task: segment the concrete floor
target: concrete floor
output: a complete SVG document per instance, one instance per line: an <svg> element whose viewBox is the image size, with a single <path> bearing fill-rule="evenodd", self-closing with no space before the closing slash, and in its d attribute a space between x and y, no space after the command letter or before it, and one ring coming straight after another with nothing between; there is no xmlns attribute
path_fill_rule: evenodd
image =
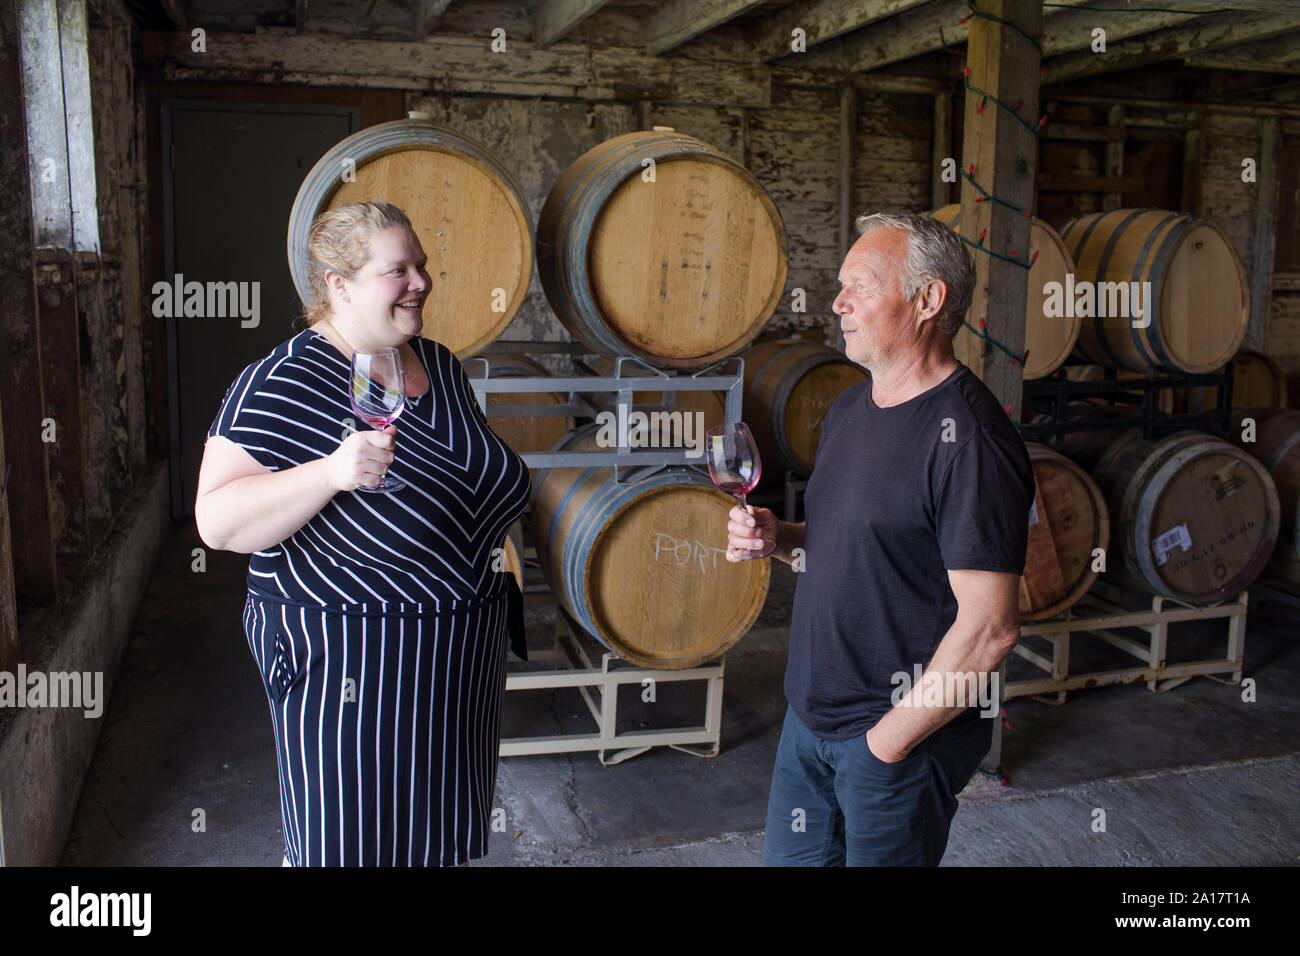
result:
<svg viewBox="0 0 1300 956"><path fill-rule="evenodd" d="M1021 698L1008 702L1001 765L1010 785L979 774L962 796L943 865L1295 865L1300 856L1300 649L1294 609L1271 602L1252 603L1247 633L1245 675L1257 680L1257 701L1245 704L1240 689L1200 677L1160 695L1138 685L1078 691L1061 707ZM191 571L191 549L202 545L192 527L177 527L166 546L142 605L62 860L67 865L279 865L281 842L276 768L265 698L240 627L246 557L209 551L205 573ZM505 810L507 833L494 835L486 865L756 865L760 862L770 772L785 705L781 685L794 576L784 565L775 565L769 600L755 628L727 656L721 754L709 760L661 748L608 768L587 754L502 758L495 805ZM576 691L508 693L505 735L588 732L593 726ZM703 687L659 684L656 703L643 705L633 687L620 714L620 729L701 723ZM1205 622L1172 634L1170 660L1222 656L1227 626ZM1076 638L1076 666L1130 666L1113 648L1094 639ZM547 608L529 608L530 642L547 634ZM1095 809L1105 810L1106 832L1093 832ZM1011 677L1031 676L1015 658ZM195 832L200 810L206 827Z"/></svg>

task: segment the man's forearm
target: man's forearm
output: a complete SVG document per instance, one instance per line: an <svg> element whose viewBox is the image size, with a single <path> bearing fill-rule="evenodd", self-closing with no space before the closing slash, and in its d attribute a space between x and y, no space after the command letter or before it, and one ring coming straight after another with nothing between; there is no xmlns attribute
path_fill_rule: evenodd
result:
<svg viewBox="0 0 1300 956"><path fill-rule="evenodd" d="M889 761L901 759L934 732L972 706L992 701L992 677L1019 637L1019 626L985 620L971 625L959 617L943 638L917 684L868 732L872 750L883 759ZM907 674L907 681L912 681L915 675Z"/></svg>

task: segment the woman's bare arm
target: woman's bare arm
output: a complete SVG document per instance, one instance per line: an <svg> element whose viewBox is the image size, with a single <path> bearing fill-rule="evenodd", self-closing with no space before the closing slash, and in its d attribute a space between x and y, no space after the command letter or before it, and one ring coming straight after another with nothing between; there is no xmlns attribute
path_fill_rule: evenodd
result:
<svg viewBox="0 0 1300 956"><path fill-rule="evenodd" d="M214 436L207 441L200 470L194 517L202 540L211 548L249 554L285 541L317 514L337 492L375 484L394 456L396 425L382 431L363 431L348 436L331 455L274 473L255 460L246 450L223 436Z"/></svg>

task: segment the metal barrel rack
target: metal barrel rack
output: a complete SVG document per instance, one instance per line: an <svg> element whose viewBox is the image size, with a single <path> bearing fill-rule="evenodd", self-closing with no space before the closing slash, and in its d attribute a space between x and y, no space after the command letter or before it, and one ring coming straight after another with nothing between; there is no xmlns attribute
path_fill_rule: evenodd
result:
<svg viewBox="0 0 1300 956"><path fill-rule="evenodd" d="M1065 434L1082 431L1123 430L1140 427L1146 440L1175 430L1192 429L1211 431L1223 436L1230 428L1233 374L1231 361L1222 372L1202 374L1171 372L1148 367L1144 378L1119 379L1113 369L1104 369L1102 380L1076 381L1066 378L1068 366L1061 369L1052 376L1023 382L1023 406L1049 416L1050 421L1020 424L1020 432L1025 441L1036 441L1062 450ZM1159 394L1172 388L1218 387L1217 400L1214 409L1182 413L1161 413L1158 407ZM1113 404L1138 407L1141 415L1113 420L1081 419L1082 408L1072 403L1085 398L1106 398Z"/></svg>
<svg viewBox="0 0 1300 956"><path fill-rule="evenodd" d="M497 342L489 349L462 364L483 363L486 377L469 381L481 406L490 417L539 416L570 416L595 419L601 411L612 411L623 422L634 409L657 408L662 406L636 406L633 399L636 391L663 392L666 398L664 409L672 412L676 393L686 391L725 391L725 422L739 422L742 404L744 359L739 356L728 357L691 373L675 374L658 369L633 356L619 356L611 375L580 374L584 366L576 356L586 353L574 348L562 348L569 343ZM615 479L620 480L620 469L645 466L658 467L673 465L704 467L702 456L690 457L685 449L644 449L630 446L622 428L618 428L618 445L605 450L529 452L522 455L529 468L582 467L613 467ZM492 354L537 354L556 351L570 354L572 375L490 378ZM545 392L568 395L564 403L505 405L487 405L487 393L530 393ZM612 408L599 408L591 399L592 394L611 393L616 397Z"/></svg>
<svg viewBox="0 0 1300 956"><path fill-rule="evenodd" d="M500 756L596 751L602 765L612 765L662 745L697 756L714 756L719 753L725 657L685 670L658 670L629 664L606 649L597 663L583 646L584 632L542 581L526 582L525 603L555 605L556 613L553 647L530 653L530 662L555 662L557 666L537 671L513 663L506 676L506 691L577 689L597 727L594 732L502 738ZM729 423L740 421L743 390L743 358L734 355L693 372L676 374L657 369L632 356L617 357L611 375L594 374L578 357L590 353L574 343L499 341L464 363L483 362L486 376L469 381L482 408L489 417L552 415L595 419L600 412L613 412L623 421L635 409L673 409L678 391L725 391L725 420ZM702 722L697 725L617 733L619 688L632 684L638 691L647 686L683 681L705 681L706 690ZM686 450L631 447L623 428L618 428L616 446L599 450L530 452L520 454L530 468L611 467L616 481L642 478L670 466L707 468L701 456L689 457ZM569 354L570 375L490 378L493 354ZM540 393L566 394L565 403L488 405L487 393ZM633 394L638 391L663 392L663 406L636 406ZM536 549L526 547L522 558L525 574L536 570ZM601 407L592 398L603 393L615 396L611 406Z"/></svg>

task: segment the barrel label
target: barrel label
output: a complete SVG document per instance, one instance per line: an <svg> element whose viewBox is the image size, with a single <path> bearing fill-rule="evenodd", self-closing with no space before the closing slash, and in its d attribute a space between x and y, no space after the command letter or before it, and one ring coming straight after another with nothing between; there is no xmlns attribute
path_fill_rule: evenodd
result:
<svg viewBox="0 0 1300 956"><path fill-rule="evenodd" d="M683 567L689 564L697 564L702 573L719 567L718 556L723 555L725 560L726 549L709 546L702 542L679 539L672 535L660 532L655 534L654 542L655 552L655 560L659 561L662 555L669 555L678 567Z"/></svg>
<svg viewBox="0 0 1300 956"><path fill-rule="evenodd" d="M1231 464L1210 476L1210 480L1214 489L1215 499L1220 500L1234 493L1245 485L1245 478L1242 474L1242 463L1238 461Z"/></svg>
<svg viewBox="0 0 1300 956"><path fill-rule="evenodd" d="M1158 536L1152 543L1157 565L1164 565L1171 556L1191 549L1192 544L1186 523L1180 524Z"/></svg>

